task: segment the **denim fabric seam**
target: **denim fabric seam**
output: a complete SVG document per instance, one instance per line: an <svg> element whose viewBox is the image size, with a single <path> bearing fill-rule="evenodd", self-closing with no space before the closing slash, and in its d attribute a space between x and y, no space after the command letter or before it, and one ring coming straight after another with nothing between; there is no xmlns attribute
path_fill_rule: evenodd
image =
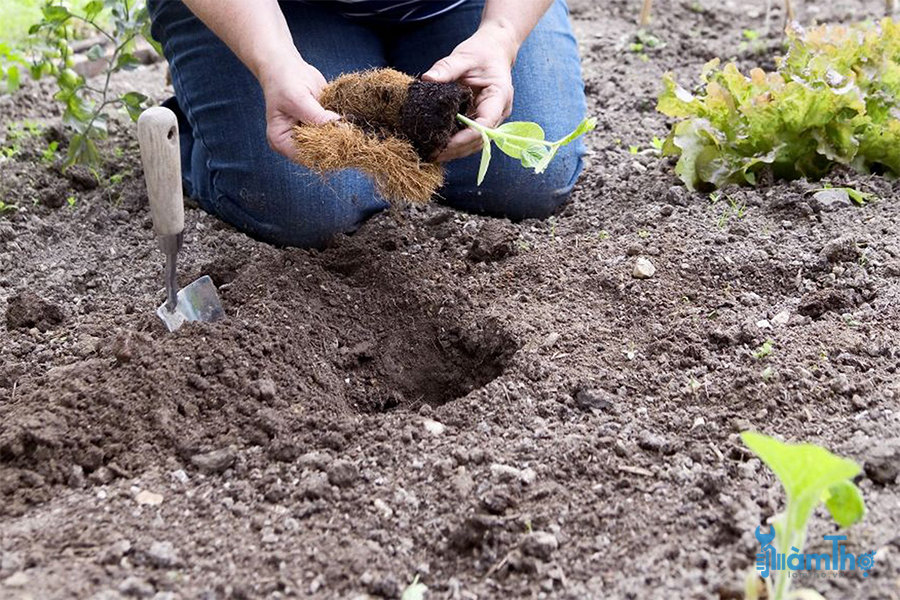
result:
<svg viewBox="0 0 900 600"><path fill-rule="evenodd" d="M206 169L210 176L209 201L212 209L217 209L220 203L218 197L219 193L215 181L218 175L218 171L212 171L211 166L212 152L206 143L198 120L194 118L193 111L189 97L182 88L182 93L178 94L177 88L181 88L180 69L176 64L176 53L172 53L170 45L171 40L167 39L164 45L164 53L172 58L168 61L172 74L172 80L173 88L176 88L176 97L180 107L189 121L193 132L193 143L199 143L206 151ZM198 186L193 180L193 173L191 173L193 194L200 202L200 194L196 192Z"/></svg>

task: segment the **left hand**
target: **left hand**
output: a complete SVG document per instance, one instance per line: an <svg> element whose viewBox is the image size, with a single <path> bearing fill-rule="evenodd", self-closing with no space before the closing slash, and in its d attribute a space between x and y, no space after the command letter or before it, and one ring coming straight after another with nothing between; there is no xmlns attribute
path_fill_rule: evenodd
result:
<svg viewBox="0 0 900 600"><path fill-rule="evenodd" d="M492 128L497 126L510 115L514 96L511 73L518 47L512 36L501 28L483 24L472 36L458 45L449 56L440 60L422 76L423 80L443 83L457 81L472 88L474 93L475 121ZM469 127L454 135L446 149L438 155L437 161L445 162L474 154L481 149L482 139L479 133Z"/></svg>

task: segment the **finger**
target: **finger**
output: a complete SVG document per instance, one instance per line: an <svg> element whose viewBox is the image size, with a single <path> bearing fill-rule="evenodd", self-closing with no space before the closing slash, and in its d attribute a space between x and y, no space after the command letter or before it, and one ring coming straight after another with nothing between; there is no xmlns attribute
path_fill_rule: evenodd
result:
<svg viewBox="0 0 900 600"><path fill-rule="evenodd" d="M476 104L476 121L489 127L495 127L504 120L508 114L507 109L508 102L507 95L503 93L497 88L486 88L478 97Z"/></svg>
<svg viewBox="0 0 900 600"><path fill-rule="evenodd" d="M296 154L292 133L290 130L284 131L280 131L270 127L268 135L268 139L270 147L281 155L293 160Z"/></svg>
<svg viewBox="0 0 900 600"><path fill-rule="evenodd" d="M325 110L312 96L306 96L297 102L291 116L305 124L314 125L320 125L334 120L341 119L340 115L332 111Z"/></svg>
<svg viewBox="0 0 900 600"><path fill-rule="evenodd" d="M436 62L427 72L422 75L422 79L426 81L439 82L443 83L455 81L463 77L472 66L471 61L463 56L453 54Z"/></svg>
<svg viewBox="0 0 900 600"><path fill-rule="evenodd" d="M438 156L436 160L439 162L446 162L467 156L480 150L483 144L483 141L480 135L473 136L463 135L468 133L466 130L457 134L443 151Z"/></svg>

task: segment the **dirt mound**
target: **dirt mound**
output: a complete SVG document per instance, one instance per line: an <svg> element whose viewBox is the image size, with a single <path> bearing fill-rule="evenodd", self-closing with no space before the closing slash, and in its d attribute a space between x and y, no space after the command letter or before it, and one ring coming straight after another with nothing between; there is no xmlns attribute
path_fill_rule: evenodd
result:
<svg viewBox="0 0 900 600"><path fill-rule="evenodd" d="M646 53L616 52L637 15L635 3L572 1L582 45L591 112L600 118L586 170L572 203L548 221L515 224L462 214L434 205L381 215L325 251L278 250L253 241L189 205L181 282L209 273L220 289L228 319L168 333L153 312L163 299L161 255L154 242L131 124L110 122L111 141L125 150L99 172L100 186L91 189L40 160L46 138L18 140L20 155L0 162L0 196L20 207L0 218L0 303L25 316L0 331L0 580L25 586L0 589L3 598L116 597L129 594L217 598L395 598L417 574L434 598L739 598L759 547L753 530L783 507L783 495L770 473L743 447L736 433L749 428L821 444L866 466L859 482L869 513L850 533L849 552L878 551L870 574L802 580L832 598L891 598L900 572L896 433L900 427L900 253L898 183L838 171L826 183L872 191L882 199L862 207L816 200L817 184L794 182L708 195L686 193L667 164L639 149L666 127L652 107L663 70L696 73L713 54L758 63L754 49L735 50L745 27L763 28L762 6L659 4L655 34L668 45ZM26 81L2 119L46 116L50 91ZM856 18L877 5L845 0L816 6L817 19ZM813 519L810 550L828 552L821 536L835 533L824 515ZM638 258L654 265L651 278L634 278ZM780 38L774 26L763 47L776 48ZM64 307L65 319L55 322L53 307Z"/></svg>

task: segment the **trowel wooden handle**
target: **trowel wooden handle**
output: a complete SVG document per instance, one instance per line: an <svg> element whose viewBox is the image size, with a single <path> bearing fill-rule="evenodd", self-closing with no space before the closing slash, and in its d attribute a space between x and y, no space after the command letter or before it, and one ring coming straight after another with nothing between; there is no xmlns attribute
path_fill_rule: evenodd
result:
<svg viewBox="0 0 900 600"><path fill-rule="evenodd" d="M138 135L154 230L158 236L168 236L182 233L184 226L184 204L182 188L180 151L177 118L171 110L163 107L152 107L143 112L138 121Z"/></svg>

